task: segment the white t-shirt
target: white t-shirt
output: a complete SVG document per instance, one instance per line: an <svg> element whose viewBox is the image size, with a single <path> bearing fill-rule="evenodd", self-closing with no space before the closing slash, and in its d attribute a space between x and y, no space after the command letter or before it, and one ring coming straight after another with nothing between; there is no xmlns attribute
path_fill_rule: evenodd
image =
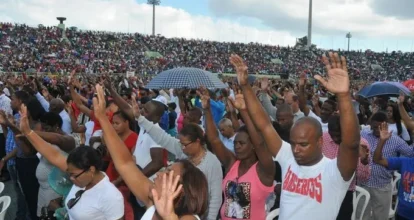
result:
<svg viewBox="0 0 414 220"><path fill-rule="evenodd" d="M311 110L310 109L308 116L313 118L320 122L322 129L323 132L328 132L328 123L323 123L320 117L317 115Z"/></svg>
<svg viewBox="0 0 414 220"><path fill-rule="evenodd" d="M410 136L404 124L400 124L402 125L402 130L401 137L403 140L408 141L410 140ZM390 133L391 131L394 135L399 136L398 133L398 129L396 123L392 124L388 123L388 129Z"/></svg>
<svg viewBox="0 0 414 220"><path fill-rule="evenodd" d="M325 220L336 219L341 205L353 177L350 181L344 181L337 166L337 159L332 160L325 157L318 163L312 166L302 166L298 165L294 158L290 144L283 142L282 146L278 154L274 160L279 162L282 169L282 187L279 220L298 220L309 219L310 215L312 219Z"/></svg>
<svg viewBox="0 0 414 220"><path fill-rule="evenodd" d="M90 139L92 136L93 131L94 123L93 121L89 121L85 123L85 129L86 127L85 136L85 145L88 146L89 146Z"/></svg>
<svg viewBox="0 0 414 220"><path fill-rule="evenodd" d="M152 220L154 215L156 211L156 210L155 206L150 206L152 207L148 208L142 217L141 220ZM197 216L199 215L194 215L194 217L198 220L199 220L201 219Z"/></svg>
<svg viewBox="0 0 414 220"><path fill-rule="evenodd" d="M68 201L75 197L77 191L85 189L73 185L65 201L65 208L67 209L70 219L73 220L117 220L124 216L124 200L122 195L120 191L110 182L108 177L106 175L103 179L92 188L84 192L78 202L70 209L67 206Z"/></svg>
<svg viewBox="0 0 414 220"><path fill-rule="evenodd" d="M140 129L140 130L135 150L133 154L135 156L136 160L136 164L142 168L143 170L152 160L150 153L150 149L153 148L161 148L161 146L154 141L151 137L144 129ZM154 177L155 179L155 174L148 179L153 180ZM159 127L159 125L158 124L154 125Z"/></svg>

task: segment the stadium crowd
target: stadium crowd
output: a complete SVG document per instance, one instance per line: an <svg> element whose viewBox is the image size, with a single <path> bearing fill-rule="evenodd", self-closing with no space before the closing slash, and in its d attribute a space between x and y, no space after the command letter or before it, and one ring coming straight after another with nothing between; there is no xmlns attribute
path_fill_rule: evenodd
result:
<svg viewBox="0 0 414 220"><path fill-rule="evenodd" d="M0 77L0 166L2 182L11 180L17 198L11 198L17 205L16 219L62 219L60 215L76 220L161 219L167 220L190 219L226 220L237 219L261 220L278 218L282 220L315 219L319 220L352 219L353 214L359 219L385 220L391 216L401 220L414 219L414 154L412 137L414 124L408 113L413 102L402 94L395 100L383 96L370 99L365 99L356 95L359 84L353 84L354 80L374 81L381 79L404 80L410 77L411 53L340 52L344 56L316 49L309 51L296 48L164 38L132 34L66 30L68 42L61 41L61 31L53 27L33 27L1 23L1 63L4 73ZM222 78L229 88L216 90L203 88L154 90L146 88L147 76L174 67L196 67L219 73L235 72L238 79ZM294 76L292 81L282 81L265 78L249 80L249 72L263 74L289 74ZM54 172L60 172L71 184L67 193L57 192ZM356 202L352 196L356 194L371 195ZM110 73L135 72L135 78ZM67 73L52 77L38 72ZM147 56L148 51L161 53L162 57ZM28 72L29 68L35 70L31 76L13 72Z"/></svg>
<svg viewBox="0 0 414 220"><path fill-rule="evenodd" d="M167 69L178 67L194 67L204 69L214 73L234 73L234 68L225 61L233 52L245 58L251 73L266 74L288 74L297 77L299 73L306 71L321 72L323 67L319 58L326 51L318 49L304 50L297 47L285 47L264 45L255 43L246 44L238 43L226 43L198 40L190 40L157 36L153 37L141 34L117 33L94 31L83 31L70 28L65 29L68 41L61 41L62 31L56 27L45 27L40 25L36 28L21 24L0 23L0 60L1 70L5 72L23 72L31 68L40 72L67 73L80 64L84 66L86 73L100 73L110 71L117 73L134 72L138 74L155 74ZM410 72L414 64L414 53L386 52L379 53L368 50L364 52L360 51L342 52L349 60L350 73L353 79L370 80L404 80L411 77ZM151 57L145 56L145 51L152 51L160 53L163 57ZM275 58L283 62L274 62Z"/></svg>

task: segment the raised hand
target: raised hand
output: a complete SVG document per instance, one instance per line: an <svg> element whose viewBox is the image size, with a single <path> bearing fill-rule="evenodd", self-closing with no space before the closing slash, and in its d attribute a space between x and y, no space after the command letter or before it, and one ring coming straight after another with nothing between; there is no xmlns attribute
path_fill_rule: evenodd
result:
<svg viewBox="0 0 414 220"><path fill-rule="evenodd" d="M387 122L383 122L380 126L380 139L383 140L388 140L391 136L392 133L388 130L388 124Z"/></svg>
<svg viewBox="0 0 414 220"><path fill-rule="evenodd" d="M69 85L73 85L74 81L74 78L76 74L76 68L72 70L70 74L69 81L68 80Z"/></svg>
<svg viewBox="0 0 414 220"><path fill-rule="evenodd" d="M312 98L312 102L313 106L319 105L319 101L320 99L318 94L315 94Z"/></svg>
<svg viewBox="0 0 414 220"><path fill-rule="evenodd" d="M261 90L266 91L268 90L269 86L270 82L269 84L269 79L265 77L263 78L262 79L260 83L261 83Z"/></svg>
<svg viewBox="0 0 414 220"><path fill-rule="evenodd" d="M27 109L26 105L22 104L20 108L20 131L25 135L26 135L30 134L31 130L29 123L27 111Z"/></svg>
<svg viewBox="0 0 414 220"><path fill-rule="evenodd" d="M111 79L109 75L107 74L105 74L104 77L105 81L104 79L103 83L105 87L105 88L110 89L111 89L112 85Z"/></svg>
<svg viewBox="0 0 414 220"><path fill-rule="evenodd" d="M405 99L405 94L402 92L400 92L398 99L398 104L400 104L404 103Z"/></svg>
<svg viewBox="0 0 414 220"><path fill-rule="evenodd" d="M237 75L238 83L240 86L247 85L248 83L248 68L241 57L233 54L232 56L231 54L230 61L231 63L234 67L236 71Z"/></svg>
<svg viewBox="0 0 414 220"><path fill-rule="evenodd" d="M94 114L97 119L102 119L106 117L106 102L104 92L102 86L98 84L97 83L95 87L96 89L97 95L98 96L93 98L93 102Z"/></svg>
<svg viewBox="0 0 414 220"><path fill-rule="evenodd" d="M210 98L209 93L206 88L202 87L198 90L197 91L197 95L200 96L201 100L202 108L205 109L210 109Z"/></svg>
<svg viewBox="0 0 414 220"><path fill-rule="evenodd" d="M6 125L7 123L7 118L6 113L2 110L0 110L0 124L2 125Z"/></svg>
<svg viewBox="0 0 414 220"><path fill-rule="evenodd" d="M13 115L12 114L8 114L7 117L8 122L14 125L15 125L16 121L15 123L15 119Z"/></svg>
<svg viewBox="0 0 414 220"><path fill-rule="evenodd" d="M350 88L350 82L348 74L347 65L345 57L341 56L341 59L337 53L329 52L329 59L324 55L322 59L325 65L327 72L327 78L325 79L319 75L315 75L315 79L319 81L329 92L336 94L349 94Z"/></svg>
<svg viewBox="0 0 414 220"><path fill-rule="evenodd" d="M227 100L226 107L226 112L235 112L235 108L234 105L233 105L231 100L229 100L233 97L229 97Z"/></svg>
<svg viewBox="0 0 414 220"><path fill-rule="evenodd" d="M306 74L305 73L301 73L299 79L299 86L305 86L306 84L307 79L306 78Z"/></svg>
<svg viewBox="0 0 414 220"><path fill-rule="evenodd" d="M234 99L232 98L229 99L234 107L240 111L241 110L246 110L247 108L244 98L243 94L239 93L240 94L236 94Z"/></svg>
<svg viewBox="0 0 414 220"><path fill-rule="evenodd" d="M136 99L136 95L135 92L132 92L131 97L131 103L133 111L134 116L137 118L139 118L141 114L139 106Z"/></svg>
<svg viewBox="0 0 414 220"><path fill-rule="evenodd" d="M180 179L180 175L173 177L174 171L170 171L168 174L168 178L166 173L162 173L162 190L160 194L156 189L152 189L153 200L158 214L164 219L177 219L174 207L174 200L178 197L182 190L182 185L178 184Z"/></svg>

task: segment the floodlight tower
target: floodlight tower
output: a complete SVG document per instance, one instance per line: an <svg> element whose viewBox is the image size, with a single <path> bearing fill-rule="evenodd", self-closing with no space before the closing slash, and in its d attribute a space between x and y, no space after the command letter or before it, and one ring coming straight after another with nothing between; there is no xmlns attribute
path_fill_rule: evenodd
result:
<svg viewBox="0 0 414 220"><path fill-rule="evenodd" d="M308 28L307 45L308 48L310 48L312 44L312 0L309 0L309 7Z"/></svg>
<svg viewBox="0 0 414 220"><path fill-rule="evenodd" d="M152 30L152 36L155 36L155 9L156 5L160 5L161 1L162 0L148 0L147 3L153 6L153 15Z"/></svg>
<svg viewBox="0 0 414 220"><path fill-rule="evenodd" d="M346 38L348 38L348 53L350 49L350 40L352 37L352 36L350 32L349 31L346 35Z"/></svg>

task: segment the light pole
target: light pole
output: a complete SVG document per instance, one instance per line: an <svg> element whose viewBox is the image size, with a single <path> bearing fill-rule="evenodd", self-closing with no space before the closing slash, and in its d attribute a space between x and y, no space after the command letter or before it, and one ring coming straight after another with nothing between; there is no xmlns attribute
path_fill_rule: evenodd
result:
<svg viewBox="0 0 414 220"><path fill-rule="evenodd" d="M311 39L312 37L312 0L309 0L309 9L308 26L308 30L307 43L307 47L310 48L312 43Z"/></svg>
<svg viewBox="0 0 414 220"><path fill-rule="evenodd" d="M346 35L346 38L348 38L348 53L350 50L350 40L352 37L351 33L349 31Z"/></svg>
<svg viewBox="0 0 414 220"><path fill-rule="evenodd" d="M156 5L160 5L161 1L162 0L148 0L147 3L152 5L153 7L153 16L152 31L152 36L155 36L155 7Z"/></svg>

